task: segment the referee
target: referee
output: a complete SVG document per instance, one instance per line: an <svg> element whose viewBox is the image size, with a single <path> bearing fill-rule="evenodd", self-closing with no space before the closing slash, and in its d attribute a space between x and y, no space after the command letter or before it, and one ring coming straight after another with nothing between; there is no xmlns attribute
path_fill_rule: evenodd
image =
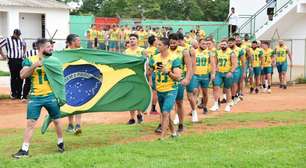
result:
<svg viewBox="0 0 306 168"><path fill-rule="evenodd" d="M31 87L31 77L29 77L25 79L24 82L22 96L22 102L26 102L26 101L28 97L29 92ZM26 51L26 52L24 57L26 58L37 55L38 53L38 51L37 46L35 41L34 43L33 41L32 46L33 49Z"/></svg>
<svg viewBox="0 0 306 168"><path fill-rule="evenodd" d="M6 38L2 39L0 42L0 54L4 59L8 58L8 64L11 76L10 84L11 86L11 99L21 99L22 97L22 91L23 81L20 77L20 71L22 68L22 63L24 55L26 51L26 45L24 41L20 37L21 33L19 29L15 29L13 33L13 36ZM1 49L5 47L7 55L5 55Z"/></svg>

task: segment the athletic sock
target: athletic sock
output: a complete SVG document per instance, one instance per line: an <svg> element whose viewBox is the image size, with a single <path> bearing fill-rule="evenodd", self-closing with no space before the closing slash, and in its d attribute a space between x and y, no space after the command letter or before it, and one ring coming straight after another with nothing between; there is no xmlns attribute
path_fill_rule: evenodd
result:
<svg viewBox="0 0 306 168"><path fill-rule="evenodd" d="M272 86L268 85L268 89L272 88L270 87Z"/></svg>
<svg viewBox="0 0 306 168"><path fill-rule="evenodd" d="M22 150L24 151L28 151L29 149L29 143L23 143L22 146Z"/></svg>
<svg viewBox="0 0 306 168"><path fill-rule="evenodd" d="M57 144L63 143L63 138L58 138L58 143Z"/></svg>
<svg viewBox="0 0 306 168"><path fill-rule="evenodd" d="M265 89L266 88L266 84L263 84L263 88Z"/></svg>
<svg viewBox="0 0 306 168"><path fill-rule="evenodd" d="M75 128L81 129L79 128L81 128L80 124L76 124Z"/></svg>
<svg viewBox="0 0 306 168"><path fill-rule="evenodd" d="M234 100L235 96L232 96L232 100Z"/></svg>

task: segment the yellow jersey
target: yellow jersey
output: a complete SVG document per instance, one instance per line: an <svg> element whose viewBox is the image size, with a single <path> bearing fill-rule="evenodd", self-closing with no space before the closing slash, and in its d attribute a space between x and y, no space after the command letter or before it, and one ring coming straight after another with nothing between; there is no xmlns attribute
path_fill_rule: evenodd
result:
<svg viewBox="0 0 306 168"><path fill-rule="evenodd" d="M168 92L177 89L177 81L174 81L171 77L170 79L169 75L162 72L158 69L157 68L157 64L160 63L170 71L175 68L180 68L181 64L180 60L174 56L169 53L169 56L166 58L162 58L160 54L155 55L150 58L149 65L153 70L154 75L155 73L156 90L159 92Z"/></svg>
<svg viewBox="0 0 306 168"><path fill-rule="evenodd" d="M153 56L154 55L158 54L159 52L157 48L153 46L151 46L147 48L146 51L148 55L149 58Z"/></svg>
<svg viewBox="0 0 306 168"><path fill-rule="evenodd" d="M192 40L194 40L190 37L185 37L185 39L186 43L190 45Z"/></svg>
<svg viewBox="0 0 306 168"><path fill-rule="evenodd" d="M243 41L241 45L241 48L248 49L246 48L251 48L251 44L252 45L250 41Z"/></svg>
<svg viewBox="0 0 306 168"><path fill-rule="evenodd" d="M113 28L110 32L110 40L113 41L119 41L120 39L120 30L118 29L114 30Z"/></svg>
<svg viewBox="0 0 306 168"><path fill-rule="evenodd" d="M128 29L125 29L124 32L124 40L127 41L129 40L129 36L131 33L132 32Z"/></svg>
<svg viewBox="0 0 306 168"><path fill-rule="evenodd" d="M103 31L98 31L98 40L100 43L104 43L105 41L105 33L106 35L105 31L101 30Z"/></svg>
<svg viewBox="0 0 306 168"><path fill-rule="evenodd" d="M128 48L124 51L124 54L133 56L140 57L144 56L144 48L138 47L136 49Z"/></svg>
<svg viewBox="0 0 306 168"><path fill-rule="evenodd" d="M189 44L187 43L184 43L184 46L180 46L187 50L189 50L193 47Z"/></svg>
<svg viewBox="0 0 306 168"><path fill-rule="evenodd" d="M255 50L252 48L250 48L251 55L253 55L252 66L255 67L260 67L262 63L261 62L261 57L263 57L263 49L259 48L256 48Z"/></svg>
<svg viewBox="0 0 306 168"><path fill-rule="evenodd" d="M245 54L243 49L239 47L237 47L237 46L233 49L230 50L234 52L236 57L237 57L238 61L238 67L241 67L242 65L241 56L242 58Z"/></svg>
<svg viewBox="0 0 306 168"><path fill-rule="evenodd" d="M93 29L89 29L88 32L88 40L92 41L96 40L94 39L97 38L98 34L98 31Z"/></svg>
<svg viewBox="0 0 306 168"><path fill-rule="evenodd" d="M204 30L198 30L198 36L201 38L205 38L206 34Z"/></svg>
<svg viewBox="0 0 306 168"><path fill-rule="evenodd" d="M147 34L145 31L139 31L138 33L137 31L138 39L138 45L141 46L145 46L146 42L146 38Z"/></svg>
<svg viewBox="0 0 306 168"><path fill-rule="evenodd" d="M233 51L231 49L227 48L228 49L224 51L220 49L216 51L217 65L217 71L222 73L226 73L231 71L232 67L231 58Z"/></svg>
<svg viewBox="0 0 306 168"><path fill-rule="evenodd" d="M272 59L274 56L274 51L270 48L267 49L262 51L264 51L264 56L263 67L272 67Z"/></svg>
<svg viewBox="0 0 306 168"><path fill-rule="evenodd" d="M198 75L205 75L209 74L211 70L210 65L210 55L208 50L207 49L205 50L198 49L194 52L196 52L196 61L195 74Z"/></svg>
<svg viewBox="0 0 306 168"><path fill-rule="evenodd" d="M182 75L183 79L186 74L186 72L187 70L185 65L183 53L185 49L183 47L179 46L174 50L171 50L169 47L169 53L174 57L178 59L181 63L181 67L180 67L183 72Z"/></svg>
<svg viewBox="0 0 306 168"><path fill-rule="evenodd" d="M277 45L275 49L276 61L278 63L282 63L287 62L287 58L288 52L287 53L288 49L287 46L280 47L279 44L278 47Z"/></svg>
<svg viewBox="0 0 306 168"><path fill-rule="evenodd" d="M31 86L30 95L33 96L46 96L51 93L52 93L52 90L50 85L46 74L43 66L35 68L31 76L30 75L31 81ZM36 56L31 56L29 57L24 59L23 63L23 67L29 67L33 64L39 61L39 56L35 55Z"/></svg>

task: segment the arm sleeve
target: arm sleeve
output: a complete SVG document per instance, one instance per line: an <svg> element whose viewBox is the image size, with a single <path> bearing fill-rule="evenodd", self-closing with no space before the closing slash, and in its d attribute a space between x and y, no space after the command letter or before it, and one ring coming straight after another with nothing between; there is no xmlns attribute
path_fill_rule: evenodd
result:
<svg viewBox="0 0 306 168"><path fill-rule="evenodd" d="M0 48L1 48L7 44L7 38L5 38L1 40L0 43Z"/></svg>
<svg viewBox="0 0 306 168"><path fill-rule="evenodd" d="M241 49L239 53L239 57L245 56L243 55L245 54L244 50Z"/></svg>
<svg viewBox="0 0 306 168"><path fill-rule="evenodd" d="M152 68L154 68L154 64L155 62L153 58L151 57L149 60L149 66Z"/></svg>
<svg viewBox="0 0 306 168"><path fill-rule="evenodd" d="M23 60L22 65L23 67L27 67L25 66L29 67L32 66L32 62L27 58Z"/></svg>
<svg viewBox="0 0 306 168"><path fill-rule="evenodd" d="M264 55L262 50L260 50L259 53L259 57L262 57Z"/></svg>

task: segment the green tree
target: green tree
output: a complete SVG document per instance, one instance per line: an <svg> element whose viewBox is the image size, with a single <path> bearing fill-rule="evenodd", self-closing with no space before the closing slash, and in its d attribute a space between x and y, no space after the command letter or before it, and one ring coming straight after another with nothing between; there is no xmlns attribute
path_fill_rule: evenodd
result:
<svg viewBox="0 0 306 168"><path fill-rule="evenodd" d="M83 0L83 4L79 10L75 13L82 14L89 14L101 17L110 17L133 18L140 18L142 17L150 19L164 19L187 20L194 20L223 21L226 19L228 12L229 0ZM79 1L77 0L57 0L62 2Z"/></svg>

